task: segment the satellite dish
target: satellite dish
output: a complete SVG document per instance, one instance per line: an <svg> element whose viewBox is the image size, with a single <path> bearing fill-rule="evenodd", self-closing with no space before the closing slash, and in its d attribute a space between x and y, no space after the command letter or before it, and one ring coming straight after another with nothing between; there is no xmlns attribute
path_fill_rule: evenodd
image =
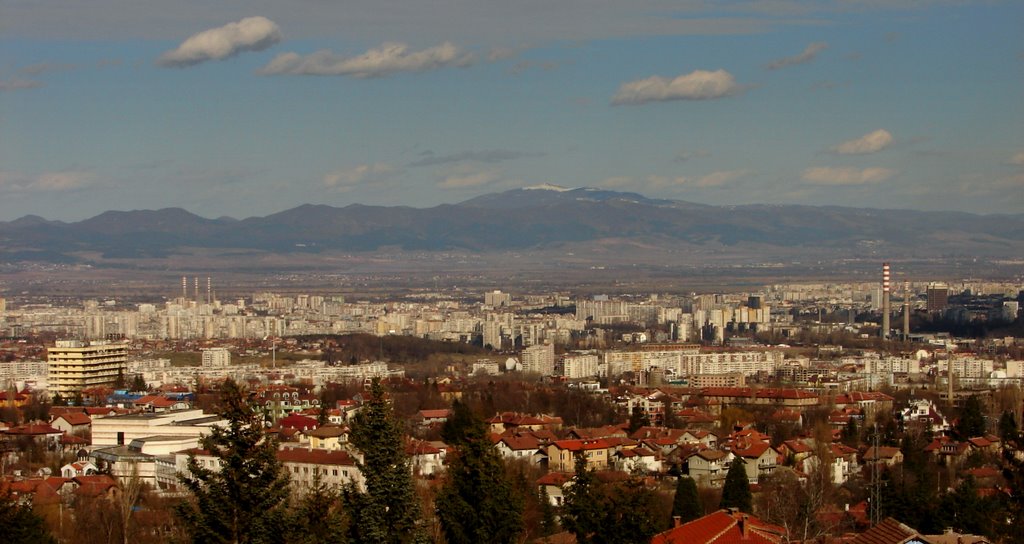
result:
<svg viewBox="0 0 1024 544"><path fill-rule="evenodd" d="M506 371L515 371L521 369L521 365L517 359L513 357L509 357L505 363L505 367Z"/></svg>

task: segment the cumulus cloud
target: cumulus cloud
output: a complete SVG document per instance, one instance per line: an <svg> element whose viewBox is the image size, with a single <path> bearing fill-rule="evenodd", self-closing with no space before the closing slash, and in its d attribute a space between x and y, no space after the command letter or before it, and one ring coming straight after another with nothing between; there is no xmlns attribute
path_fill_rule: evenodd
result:
<svg viewBox="0 0 1024 544"><path fill-rule="evenodd" d="M1024 150L1016 153L1010 160L1010 164L1017 165L1024 165Z"/></svg>
<svg viewBox="0 0 1024 544"><path fill-rule="evenodd" d="M699 70L670 79L659 76L655 76L622 84L612 99L612 105L643 104L656 101L717 99L739 93L741 89L731 74L723 69L713 71Z"/></svg>
<svg viewBox="0 0 1024 544"><path fill-rule="evenodd" d="M794 65L803 64L811 61L822 51L827 48L827 43L823 42L812 42L802 52L796 55L775 60L766 65L766 69L775 70Z"/></svg>
<svg viewBox="0 0 1024 544"><path fill-rule="evenodd" d="M191 36L176 48L162 54L157 61L157 65L169 67L187 67L211 60L222 60L246 51L261 51L281 41L281 33L276 23L264 17L258 16L245 18L237 22L232 22L220 27L206 30Z"/></svg>
<svg viewBox="0 0 1024 544"><path fill-rule="evenodd" d="M323 177L323 184L329 188L339 191L347 191L358 185L384 181L398 174L400 170L386 163L375 163L373 164L363 164L347 169L341 169L330 172Z"/></svg>
<svg viewBox="0 0 1024 544"><path fill-rule="evenodd" d="M804 170L801 177L805 182L822 185L860 185L880 183L894 176L897 172L891 169L876 167L861 169L849 167L812 167Z"/></svg>
<svg viewBox="0 0 1024 544"><path fill-rule="evenodd" d="M889 146L893 141L893 137L891 133L883 129L879 129L858 138L844 142L831 148L832 152L845 155L857 155L874 153L882 150Z"/></svg>
<svg viewBox="0 0 1024 544"><path fill-rule="evenodd" d="M489 184L499 179L499 172L492 170L467 173L456 173L448 175L441 179L438 183L438 187L446 189L456 189L472 187L476 187Z"/></svg>
<svg viewBox="0 0 1024 544"><path fill-rule="evenodd" d="M382 77L398 72L426 71L455 66L462 67L472 64L474 60L473 56L449 42L418 51L410 51L409 46L403 43L389 42L355 57L344 57L327 50L323 50L304 56L291 52L280 54L258 71L262 75L332 75L368 78Z"/></svg>
<svg viewBox="0 0 1024 544"><path fill-rule="evenodd" d="M15 77L7 80L0 80L0 92L32 89L42 87L43 83L39 81Z"/></svg>
<svg viewBox="0 0 1024 544"><path fill-rule="evenodd" d="M424 154L421 158L409 163L410 167L431 166L462 162L479 162L491 164L523 158L543 156L545 153L497 149L490 150L467 151L446 155L435 155L429 152Z"/></svg>
<svg viewBox="0 0 1024 544"><path fill-rule="evenodd" d="M0 172L0 190L12 192L55 192L66 191L80 188L88 184L93 178L92 173L81 171L60 171L56 172L46 172L33 176L15 172Z"/></svg>

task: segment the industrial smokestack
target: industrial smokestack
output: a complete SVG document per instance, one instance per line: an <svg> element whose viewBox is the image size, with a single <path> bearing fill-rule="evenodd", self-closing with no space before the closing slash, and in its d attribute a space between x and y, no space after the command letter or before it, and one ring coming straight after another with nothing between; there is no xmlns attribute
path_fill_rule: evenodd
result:
<svg viewBox="0 0 1024 544"><path fill-rule="evenodd" d="M207 280L206 292L207 296L207 304L212 304L212 294L211 296L212 288L212 279L208 275Z"/></svg>
<svg viewBox="0 0 1024 544"><path fill-rule="evenodd" d="M199 277L194 277L194 298L197 305L201 301L200 296Z"/></svg>
<svg viewBox="0 0 1024 544"><path fill-rule="evenodd" d="M882 322L881 337L888 340L890 332L890 266L887 262L883 263L882 272Z"/></svg>
<svg viewBox="0 0 1024 544"><path fill-rule="evenodd" d="M187 295L187 276L182 276L182 298L183 300L187 300L188 296Z"/></svg>
<svg viewBox="0 0 1024 544"><path fill-rule="evenodd" d="M903 332L904 340L909 339L910 331L910 316L911 306L910 301L911 297L910 286L910 281L905 281L904 284Z"/></svg>

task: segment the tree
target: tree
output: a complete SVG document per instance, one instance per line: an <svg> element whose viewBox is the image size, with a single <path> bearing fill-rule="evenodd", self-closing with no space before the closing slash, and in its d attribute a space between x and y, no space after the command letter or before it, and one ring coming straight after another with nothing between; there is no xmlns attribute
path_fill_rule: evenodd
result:
<svg viewBox="0 0 1024 544"><path fill-rule="evenodd" d="M999 429L1000 437L1004 444L1018 439L1019 432L1017 423L1013 413L1009 411L1004 411L1001 416L999 422Z"/></svg>
<svg viewBox="0 0 1024 544"><path fill-rule="evenodd" d="M650 421L647 415L639 405L635 405L632 409L629 420L627 433L631 435L642 427L650 425Z"/></svg>
<svg viewBox="0 0 1024 544"><path fill-rule="evenodd" d="M737 508L743 512L752 513L752 496L746 471L744 461L739 457L735 457L729 467L724 484L722 498L719 508Z"/></svg>
<svg viewBox="0 0 1024 544"><path fill-rule="evenodd" d="M445 438L456 450L450 458L447 478L436 500L437 513L448 544L467 544L486 541L501 543L515 542L523 531L523 500L508 478L500 455L487 438L487 427L482 419L474 415L466 404L455 402L451 421L456 425L444 427ZM452 434L460 427L459 435Z"/></svg>
<svg viewBox="0 0 1024 544"><path fill-rule="evenodd" d="M219 468L201 466L193 454L188 461L188 472L179 474L179 480L192 495L193 500L183 502L179 507L178 512L193 542L230 543L238 544L280 542L284 537L281 530L289 489L289 480L276 455L277 442L264 436L261 413L251 405L245 390L230 379L222 387L221 414L227 421L226 427L213 426L209 434L200 443L217 461Z"/></svg>
<svg viewBox="0 0 1024 544"><path fill-rule="evenodd" d="M35 514L30 506L20 505L4 490L0 490L0 529L3 533L5 543L14 544L54 544L57 542L46 529L43 518Z"/></svg>
<svg viewBox="0 0 1024 544"><path fill-rule="evenodd" d="M703 516L703 509L700 503L696 484L694 480L686 476L678 476L677 483L673 502L672 517L678 517L683 524Z"/></svg>
<svg viewBox="0 0 1024 544"><path fill-rule="evenodd" d="M144 391L148 390L148 386L145 380L141 374L135 374L133 378L132 385L131 387L133 391Z"/></svg>
<svg viewBox="0 0 1024 544"><path fill-rule="evenodd" d="M350 441L363 455L363 461L356 464L363 476L365 489L347 488L343 494L344 501L349 510L351 521L349 535L352 541L373 544L408 543L427 542L426 533L418 526L420 510L414 490L410 462L405 450L402 429L393 414L382 385L377 379L371 385L370 397L353 419Z"/></svg>
<svg viewBox="0 0 1024 544"><path fill-rule="evenodd" d="M651 537L664 527L654 519L665 514L655 515L658 508L656 496L637 477L616 484L605 483L598 479L593 471L587 468L585 459L579 455L576 464L576 473L565 494L562 522L563 528L575 535L579 544L648 544Z"/></svg>
<svg viewBox="0 0 1024 544"><path fill-rule="evenodd" d="M972 395L966 400L958 422L956 426L957 433L961 440L965 440L969 438L981 436L985 433L985 423L981 401L976 395Z"/></svg>
<svg viewBox="0 0 1024 544"><path fill-rule="evenodd" d="M347 521L342 506L340 493L330 487L322 480L320 472L315 472L312 486L299 502L292 517L291 537L288 544L319 544L323 543L340 544L346 543Z"/></svg>

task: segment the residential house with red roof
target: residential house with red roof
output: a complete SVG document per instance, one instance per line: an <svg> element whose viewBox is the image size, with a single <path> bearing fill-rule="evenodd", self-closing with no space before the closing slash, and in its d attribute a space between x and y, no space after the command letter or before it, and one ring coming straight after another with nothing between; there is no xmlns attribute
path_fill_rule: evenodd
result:
<svg viewBox="0 0 1024 544"><path fill-rule="evenodd" d="M748 480L752 484L758 483L759 479L771 474L780 464L780 456L778 452L768 444L763 442L750 443L747 448L733 448L732 453L743 461Z"/></svg>
<svg viewBox="0 0 1024 544"><path fill-rule="evenodd" d="M592 440L558 440L551 443L546 449L549 470L559 472L573 472L575 468L576 456L583 456L589 469L600 470L608 468L609 464L609 453L610 445L603 439L594 439Z"/></svg>
<svg viewBox="0 0 1024 544"><path fill-rule="evenodd" d="M781 544L788 541L787 531L782 527L770 524L750 514L744 513L736 509L724 509L692 521L678 525L653 537L650 544Z"/></svg>
<svg viewBox="0 0 1024 544"><path fill-rule="evenodd" d="M721 487L724 482L729 466L733 458L733 453L720 450L705 449L698 451L683 461L685 472L701 486L710 487Z"/></svg>

